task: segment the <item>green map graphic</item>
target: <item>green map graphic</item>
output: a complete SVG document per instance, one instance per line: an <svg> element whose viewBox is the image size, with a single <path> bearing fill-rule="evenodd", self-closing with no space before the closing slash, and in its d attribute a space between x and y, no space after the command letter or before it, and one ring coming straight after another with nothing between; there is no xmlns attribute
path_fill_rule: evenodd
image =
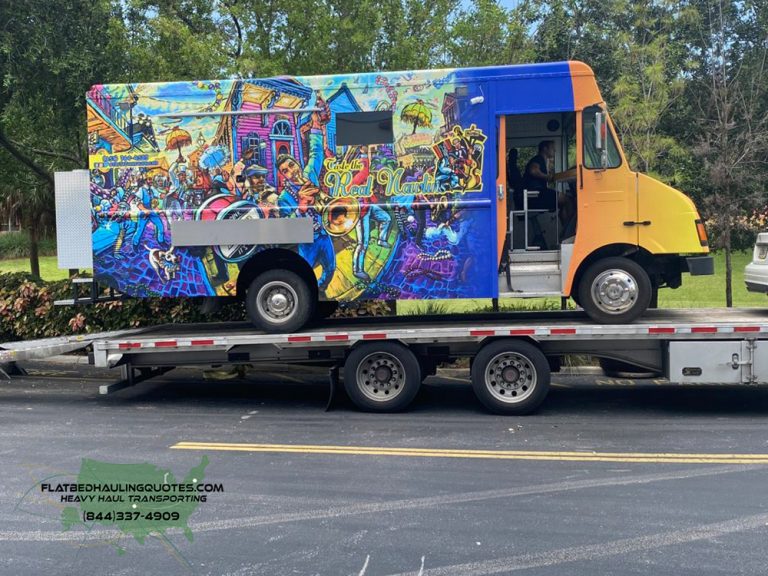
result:
<svg viewBox="0 0 768 576"><path fill-rule="evenodd" d="M193 534L187 523L191 514L195 512L201 502L194 501L202 493L193 489L204 480L204 474L209 461L207 456L202 456L200 464L190 470L179 483L172 472L148 463L138 464L118 464L83 458L76 483L93 487L108 487L103 490L93 489L77 493L77 497L83 500L65 508L61 511L61 521L65 531L80 526L90 529L97 524L116 528L143 545L150 535L167 541L168 529L181 529L189 541L193 542ZM185 491L168 491L160 488L178 485L186 487ZM191 501L151 501L177 496ZM139 490L122 489L131 484L146 487ZM124 550L118 546L118 553L123 554Z"/></svg>

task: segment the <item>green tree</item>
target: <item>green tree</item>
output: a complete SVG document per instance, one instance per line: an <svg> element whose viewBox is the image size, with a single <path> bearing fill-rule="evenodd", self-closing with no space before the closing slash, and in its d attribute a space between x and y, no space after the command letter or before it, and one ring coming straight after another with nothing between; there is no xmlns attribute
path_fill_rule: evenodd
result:
<svg viewBox="0 0 768 576"><path fill-rule="evenodd" d="M44 221L40 214L53 209L53 172L57 169L68 169L86 166L84 95L89 85L109 77L116 65L119 69L122 57L118 34L120 27L111 20L117 13L108 0L97 0L87 3L75 0L68 0L56 3L55 9L45 0L7 0L0 5L0 78L0 148L19 173L10 175L8 181L14 183L16 188L3 187L5 194L19 194L19 208L31 238L30 262L32 273L39 274L37 239Z"/></svg>
<svg viewBox="0 0 768 576"><path fill-rule="evenodd" d="M528 37L525 23L527 16L525 7L520 7L510 10L505 9L495 0L475 0L470 6L460 10L455 17L451 29L448 51L450 64L459 67L510 64L530 61L534 56L533 47Z"/></svg>
<svg viewBox="0 0 768 576"><path fill-rule="evenodd" d="M535 60L542 62L565 60L580 60L590 65L594 71L604 94L610 94L619 71L616 61L616 46L619 33L626 24L626 15L630 3L626 0L617 0L613 2L606 2L602 0L528 0L524 12L529 18L526 24L530 27L534 48Z"/></svg>
<svg viewBox="0 0 768 576"><path fill-rule="evenodd" d="M678 42L674 35L681 19L687 17L687 13L676 9L670 1L646 0L628 5L627 26L617 36L615 60L619 66L619 72L610 95L612 102L612 116L621 134L625 150L633 167L645 173L651 173L668 181L673 179L681 157L685 155L685 150L673 135L664 131L664 121L675 101L683 95L685 82L680 68Z"/></svg>
<svg viewBox="0 0 768 576"><path fill-rule="evenodd" d="M765 152L768 147L768 49L764 28L766 7L760 2L734 2L727 0L703 0L690 3L699 17L691 28L691 47L698 64L687 91L697 116L694 133L694 154L700 164L705 213L716 234L716 247L724 249L726 266L726 306L732 306L732 268L731 257L735 234L744 226L753 210L766 202L765 186L768 181L768 163Z"/></svg>

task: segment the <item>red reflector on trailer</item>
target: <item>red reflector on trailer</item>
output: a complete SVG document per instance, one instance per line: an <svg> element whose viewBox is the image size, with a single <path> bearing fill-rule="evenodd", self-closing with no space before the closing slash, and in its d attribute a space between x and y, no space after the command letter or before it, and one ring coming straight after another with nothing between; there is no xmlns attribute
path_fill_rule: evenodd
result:
<svg viewBox="0 0 768 576"><path fill-rule="evenodd" d="M386 339L387 335L384 333L367 333L363 335L363 339L366 340L377 340Z"/></svg>
<svg viewBox="0 0 768 576"><path fill-rule="evenodd" d="M288 338L288 342L294 343L305 342L310 342L311 340L311 336L289 336Z"/></svg>
<svg viewBox="0 0 768 576"><path fill-rule="evenodd" d="M550 334L553 335L562 335L573 334L577 333L575 328L554 328L550 330Z"/></svg>
<svg viewBox="0 0 768 576"><path fill-rule="evenodd" d="M649 334L671 334L676 332L676 329L673 327L651 327L647 330Z"/></svg>
<svg viewBox="0 0 768 576"><path fill-rule="evenodd" d="M716 333L717 331L717 327L711 327L706 326L702 327L693 327L691 330L692 333Z"/></svg>
<svg viewBox="0 0 768 576"><path fill-rule="evenodd" d="M326 335L325 338L326 341L345 341L349 340L349 336L346 334L338 334L334 335Z"/></svg>
<svg viewBox="0 0 768 576"><path fill-rule="evenodd" d="M118 344L118 348L121 349L126 349L137 348L141 347L141 344L137 342L133 343L122 343Z"/></svg>
<svg viewBox="0 0 768 576"><path fill-rule="evenodd" d="M212 345L214 344L214 340L210 339L206 339L204 340L192 340L191 343L192 346L207 346Z"/></svg>
<svg viewBox="0 0 768 576"><path fill-rule="evenodd" d="M154 343L155 348L156 347L176 347L178 342L174 341L158 341Z"/></svg>
<svg viewBox="0 0 768 576"><path fill-rule="evenodd" d="M509 334L514 336L515 335L535 335L535 329L514 329L509 331Z"/></svg>
<svg viewBox="0 0 768 576"><path fill-rule="evenodd" d="M470 330L470 335L473 336L491 336L495 335L495 331L493 330Z"/></svg>
<svg viewBox="0 0 768 576"><path fill-rule="evenodd" d="M760 327L758 326L739 326L734 328L734 332L758 332L760 331Z"/></svg>

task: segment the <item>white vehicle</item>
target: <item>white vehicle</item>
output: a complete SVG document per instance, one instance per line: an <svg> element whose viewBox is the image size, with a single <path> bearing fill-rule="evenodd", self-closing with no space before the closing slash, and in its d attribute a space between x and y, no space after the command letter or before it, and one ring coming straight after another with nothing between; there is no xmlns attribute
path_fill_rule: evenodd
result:
<svg viewBox="0 0 768 576"><path fill-rule="evenodd" d="M754 249L752 262L745 267L745 282L748 291L757 292L768 293L768 231L758 235Z"/></svg>

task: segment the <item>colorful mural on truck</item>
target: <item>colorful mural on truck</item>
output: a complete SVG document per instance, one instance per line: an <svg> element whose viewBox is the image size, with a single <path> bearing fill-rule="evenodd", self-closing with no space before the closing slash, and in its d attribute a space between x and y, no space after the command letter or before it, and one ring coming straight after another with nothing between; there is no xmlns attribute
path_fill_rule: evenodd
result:
<svg viewBox="0 0 768 576"><path fill-rule="evenodd" d="M312 218L314 241L294 248L314 269L323 297L335 300L488 297L494 294L492 188L482 184L495 178L495 165L484 157L488 142L487 109L469 104L474 92L456 81L454 71L414 73L94 86L87 94L94 272L98 280L134 296L223 296L235 294L237 274L246 261L266 246L174 247L170 223L174 220ZM393 142L373 145L337 145L337 114L362 111L392 111Z"/></svg>

